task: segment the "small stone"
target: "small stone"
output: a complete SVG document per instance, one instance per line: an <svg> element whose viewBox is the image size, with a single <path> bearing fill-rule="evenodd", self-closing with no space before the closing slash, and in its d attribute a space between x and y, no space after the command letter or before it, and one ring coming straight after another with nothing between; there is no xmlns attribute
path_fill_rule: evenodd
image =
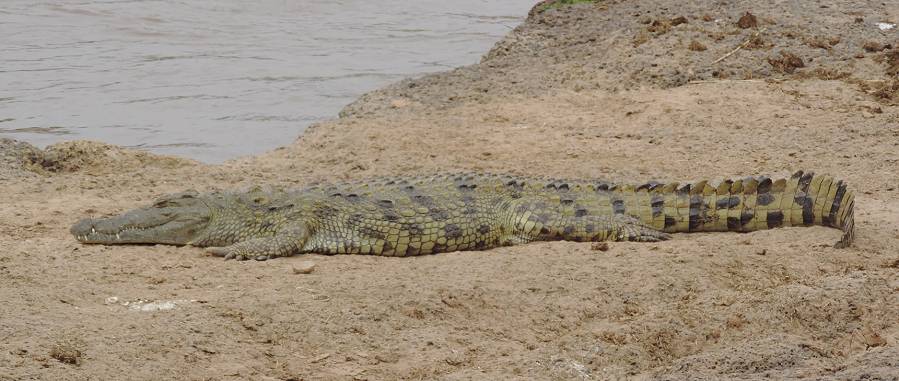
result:
<svg viewBox="0 0 899 381"><path fill-rule="evenodd" d="M670 20L670 22L672 26L676 26L682 24L688 23L688 20L683 16L679 16Z"/></svg>
<svg viewBox="0 0 899 381"><path fill-rule="evenodd" d="M780 51L780 57L774 57L768 58L768 63L776 70L781 73L791 74L795 72L796 69L806 67L802 59L794 54L784 51Z"/></svg>
<svg viewBox="0 0 899 381"><path fill-rule="evenodd" d="M688 49L692 51L703 51L707 50L707 47L699 42L695 40L694 40L689 44Z"/></svg>
<svg viewBox="0 0 899 381"><path fill-rule="evenodd" d="M461 366L467 362L466 358L459 351L453 350L450 355L446 357L444 361L449 365L454 366Z"/></svg>
<svg viewBox="0 0 899 381"><path fill-rule="evenodd" d="M294 274L309 274L313 272L315 268L315 263L310 261L305 261L292 268Z"/></svg>
<svg viewBox="0 0 899 381"><path fill-rule="evenodd" d="M756 16L750 13L751 12L746 12L738 21L737 25L741 28L744 29L750 28L754 28L758 26L758 22Z"/></svg>
<svg viewBox="0 0 899 381"><path fill-rule="evenodd" d="M762 250L755 253L758 255L763 256L767 254L767 250L766 249L762 249Z"/></svg>
<svg viewBox="0 0 899 381"><path fill-rule="evenodd" d="M609 250L609 244L606 242L594 242L591 246L591 250L598 251L602 251L604 252Z"/></svg>
<svg viewBox="0 0 899 381"><path fill-rule="evenodd" d="M82 352L73 345L69 343L59 343L52 348L50 352L51 357L63 363L75 365L80 365L81 363Z"/></svg>
<svg viewBox="0 0 899 381"><path fill-rule="evenodd" d="M863 44L863 49L867 52L879 52L885 50L889 48L889 45L885 45L875 41L869 41Z"/></svg>

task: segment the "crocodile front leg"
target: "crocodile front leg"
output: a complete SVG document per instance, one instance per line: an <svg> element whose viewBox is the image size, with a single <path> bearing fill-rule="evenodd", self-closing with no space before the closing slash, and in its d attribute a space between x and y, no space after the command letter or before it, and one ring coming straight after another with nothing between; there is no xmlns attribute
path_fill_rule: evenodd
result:
<svg viewBox="0 0 899 381"><path fill-rule="evenodd" d="M206 248L207 252L217 256L223 257L227 260L231 259L242 260L254 259L260 261L266 260L278 257L286 257L301 253L308 236L307 230L301 226L292 226L279 232L274 235L268 237L254 238L223 247L210 247Z"/></svg>

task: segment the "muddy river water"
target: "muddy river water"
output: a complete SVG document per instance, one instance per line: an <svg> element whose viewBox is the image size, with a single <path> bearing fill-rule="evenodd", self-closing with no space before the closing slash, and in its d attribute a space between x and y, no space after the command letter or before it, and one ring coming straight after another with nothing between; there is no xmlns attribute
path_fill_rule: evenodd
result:
<svg viewBox="0 0 899 381"><path fill-rule="evenodd" d="M292 142L310 123L335 117L339 110L363 93L407 77L477 62L490 47L521 20L536 0L427 0L405 1L367 0L141 0L65 1L3 0L0 4L0 136L23 140L42 146L63 140L90 139L167 154L185 156L212 163L261 152Z"/></svg>

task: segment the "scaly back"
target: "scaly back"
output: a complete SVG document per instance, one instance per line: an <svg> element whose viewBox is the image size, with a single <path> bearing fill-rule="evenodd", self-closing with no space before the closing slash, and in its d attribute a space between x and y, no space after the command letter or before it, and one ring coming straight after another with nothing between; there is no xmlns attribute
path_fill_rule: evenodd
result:
<svg viewBox="0 0 899 381"><path fill-rule="evenodd" d="M365 253L385 255L414 255L457 250L480 249L523 242L546 240L592 241L614 239L641 239L623 234L619 227L632 219L644 227L663 232L753 231L778 227L820 225L836 227L845 230L839 246L848 246L853 238L853 196L844 182L800 171L788 178L774 180L764 177L714 182L618 184L601 181L569 180L468 173L405 178L385 178L361 182L314 187L303 190L305 194L317 194L320 198L316 211L317 233L307 246L308 251L335 253Z"/></svg>

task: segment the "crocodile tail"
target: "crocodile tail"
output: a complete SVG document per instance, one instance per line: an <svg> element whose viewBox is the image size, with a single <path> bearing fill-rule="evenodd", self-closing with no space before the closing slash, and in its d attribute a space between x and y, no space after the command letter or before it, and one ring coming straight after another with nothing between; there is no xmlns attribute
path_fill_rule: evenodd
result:
<svg viewBox="0 0 899 381"><path fill-rule="evenodd" d="M832 227L840 228L843 232L842 239L834 246L838 248L845 248L851 246L854 240L854 196L851 190L848 190L846 185L843 181L838 181L836 194L831 201L832 205L829 214L828 221Z"/></svg>
<svg viewBox="0 0 899 381"><path fill-rule="evenodd" d="M836 247L850 246L854 238L854 197L844 181L811 172L798 171L789 178L773 179L766 177L748 177L743 179L714 182L702 181L686 184L673 183L663 184L653 182L634 187L626 187L619 190L622 198L632 198L638 209L631 213L648 225L666 232L754 231L780 227L817 225L839 228L844 232ZM633 196L624 196L631 191Z"/></svg>

